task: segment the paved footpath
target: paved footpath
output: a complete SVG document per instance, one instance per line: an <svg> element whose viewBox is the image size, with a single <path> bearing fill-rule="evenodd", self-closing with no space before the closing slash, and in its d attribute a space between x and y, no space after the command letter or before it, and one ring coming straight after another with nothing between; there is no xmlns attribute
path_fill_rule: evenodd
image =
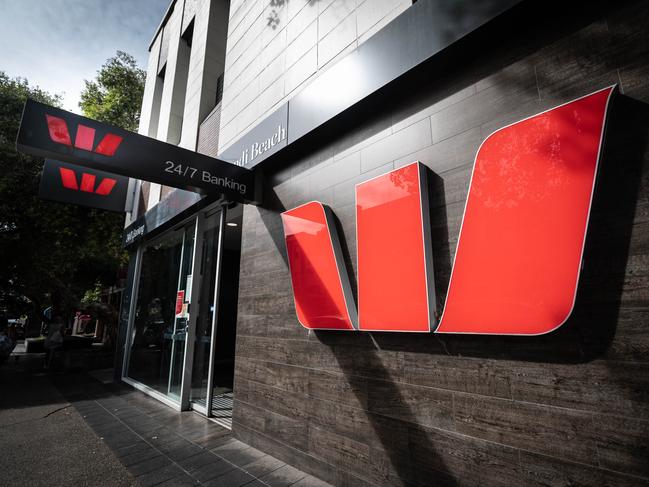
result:
<svg viewBox="0 0 649 487"><path fill-rule="evenodd" d="M85 373L55 374L29 371L23 358L22 364L9 363L0 367L0 486L31 485L120 486L124 485L161 486L201 485L231 487L247 486L252 487L262 486L325 487L329 485L233 438L230 431L192 412L179 413L133 389L115 384L105 384Z"/></svg>

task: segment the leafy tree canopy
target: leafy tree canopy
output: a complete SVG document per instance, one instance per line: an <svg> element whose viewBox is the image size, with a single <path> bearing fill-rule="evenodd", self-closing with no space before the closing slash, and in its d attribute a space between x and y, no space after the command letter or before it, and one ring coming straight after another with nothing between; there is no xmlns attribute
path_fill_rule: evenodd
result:
<svg viewBox="0 0 649 487"><path fill-rule="evenodd" d="M11 78L0 70L0 309L13 316L25 313L36 315L45 307L52 305L65 315L77 307L86 292L95 289L97 283L105 286L115 284L119 267L124 265L126 256L121 247L121 235L123 228L123 215L88 208L45 201L38 198L38 188L43 159L17 153L15 142L24 103L30 98L55 106L60 105L60 98L29 85L27 79ZM80 103L85 115L128 129L137 127L145 74L135 64L133 58L126 53L118 52L116 57L109 59L99 72L96 81L88 82Z"/></svg>
<svg viewBox="0 0 649 487"><path fill-rule="evenodd" d="M85 80L85 88L81 94L81 100L79 104L83 111L84 115L90 118L115 125L131 131L137 131L146 74L144 70L140 69L132 56L122 51L117 51L116 56L109 59L98 72L96 79L92 81Z"/></svg>

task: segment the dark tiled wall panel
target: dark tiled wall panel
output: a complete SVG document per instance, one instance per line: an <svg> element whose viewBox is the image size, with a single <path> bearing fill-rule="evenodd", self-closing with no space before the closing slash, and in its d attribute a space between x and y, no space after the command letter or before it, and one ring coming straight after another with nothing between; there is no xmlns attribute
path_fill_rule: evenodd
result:
<svg viewBox="0 0 649 487"><path fill-rule="evenodd" d="M589 20L577 19L546 39L512 38L512 48L482 55L474 63L429 83L413 96L363 122L340 137L289 163L266 168L266 208L246 207L244 217L235 388L234 432L238 437L336 485L649 485L649 189L649 1L604 7ZM316 199L331 206L339 220L350 257L349 266L355 271L354 184L417 159L430 168L434 183L431 213L437 289L441 301L445 294L475 153L484 138L499 127L617 82L621 92L612 109L598 191L593 212L575 313L565 327L550 335L534 338L307 332L296 321L279 212Z"/></svg>

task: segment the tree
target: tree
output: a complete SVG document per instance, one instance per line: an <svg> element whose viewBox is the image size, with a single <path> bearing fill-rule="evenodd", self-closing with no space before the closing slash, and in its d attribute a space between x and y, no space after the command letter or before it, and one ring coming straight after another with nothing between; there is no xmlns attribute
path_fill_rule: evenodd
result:
<svg viewBox="0 0 649 487"><path fill-rule="evenodd" d="M13 315L26 313L37 319L41 310L47 306L52 306L66 316L79 306L84 295L98 284L107 286L115 284L119 268L126 263L126 255L121 246L121 235L123 228L123 215L92 209L40 200L38 196L38 185L44 160L16 153L15 142L24 103L30 98L52 105L60 105L60 97L48 94L19 78L12 79L0 70L0 310ZM133 57L119 51L116 57L109 59L99 72L96 81L86 83L81 105L85 115L128 129L137 127L145 74L134 65Z"/></svg>
<svg viewBox="0 0 649 487"><path fill-rule="evenodd" d="M146 74L144 70L140 69L132 56L122 51L117 51L116 56L109 58L99 71L95 81L85 80L85 88L81 94L81 100L79 104L85 116L103 122L109 123L131 131L137 131Z"/></svg>

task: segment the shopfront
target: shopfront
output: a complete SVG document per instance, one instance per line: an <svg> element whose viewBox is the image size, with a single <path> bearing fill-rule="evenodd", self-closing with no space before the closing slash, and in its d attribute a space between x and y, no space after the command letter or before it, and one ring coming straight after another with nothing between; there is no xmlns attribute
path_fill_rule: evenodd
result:
<svg viewBox="0 0 649 487"><path fill-rule="evenodd" d="M180 222L169 224L153 238L142 240L135 253L132 305L127 326L122 380L177 409L192 409L227 426L231 426L233 383L242 210L240 205L215 204L206 208Z"/></svg>
<svg viewBox="0 0 649 487"><path fill-rule="evenodd" d="M171 93L199 93L205 79L193 79L194 89L173 82L188 64L157 35L152 45L141 131L169 141L169 126L182 132L175 138L219 158L188 165L186 152L170 163L163 148L147 163L165 177L139 181L124 233L124 243L131 256L121 316L116 377L178 410L192 410L230 427L236 438L337 486L513 485L645 485L649 480L649 385L647 179L649 164L648 1L632 0L597 4L498 0L470 4L429 0L372 2L278 2L197 0L198 8L229 7L227 40L220 44L225 60L217 105L206 111L188 103L184 113L204 122L170 123L176 104L161 105L160 83ZM168 17L180 46L192 20L180 0ZM194 174L201 176L198 185L185 180Z"/></svg>

